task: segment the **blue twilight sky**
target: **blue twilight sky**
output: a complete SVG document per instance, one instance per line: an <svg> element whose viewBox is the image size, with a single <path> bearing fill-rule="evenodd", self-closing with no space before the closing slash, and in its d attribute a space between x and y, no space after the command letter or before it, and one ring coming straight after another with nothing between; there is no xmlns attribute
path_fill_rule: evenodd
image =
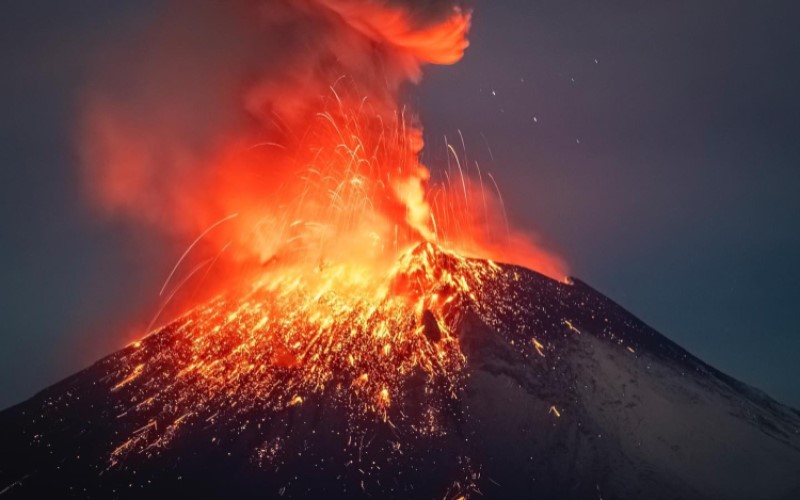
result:
<svg viewBox="0 0 800 500"><path fill-rule="evenodd" d="M800 294L800 63L800 6L793 1L753 2L722 0L657 2L550 0L477 1L471 47L457 66L432 68L411 100L426 124L426 161L433 163L444 156L444 138L464 134L468 153L498 178L511 219L565 256L575 274L707 362L795 407L800 407L800 333L796 319ZM0 408L13 404L121 346L128 337L122 332L142 310L155 310L160 283L187 243L156 236L120 222L103 222L90 215L81 194L74 143L79 94L100 50L135 35L157 19L164 2L136 0L99 1L9 0L0 17L0 275Z"/></svg>

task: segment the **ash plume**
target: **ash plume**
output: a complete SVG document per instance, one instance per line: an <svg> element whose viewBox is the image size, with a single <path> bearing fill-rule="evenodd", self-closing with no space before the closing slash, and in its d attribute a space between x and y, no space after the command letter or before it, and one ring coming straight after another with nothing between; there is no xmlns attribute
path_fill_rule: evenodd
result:
<svg viewBox="0 0 800 500"><path fill-rule="evenodd" d="M158 21L127 43L107 49L85 89L79 142L87 193L101 213L131 219L189 242L200 233L216 254L222 248L225 255L212 263L264 261L299 253L311 263L333 258L361 259L391 254L421 241L434 241L470 254L523 264L560 279L567 273L561 260L506 227L501 201L486 179L472 180L460 167L450 175L452 185L432 186L428 169L418 161L423 144L421 123L399 98L403 86L419 82L425 64L453 64L463 57L472 15L459 1L242 0L235 2L173 2L158 15Z"/></svg>
<svg viewBox="0 0 800 500"><path fill-rule="evenodd" d="M87 87L80 147L91 194L108 210L181 230L195 231L208 221L202 212L217 212L207 203L220 203L207 193L220 165L219 159L231 142L267 143L289 148L307 131L309 123L336 82L343 78L357 83L359 93L382 113L392 113L397 107L397 93L402 84L419 80L423 63L455 63L463 53L470 18L452 2L361 2L334 0L300 1L232 1L173 2L160 16L157 24L123 47L110 48ZM264 166L273 187L286 172L272 166Z"/></svg>

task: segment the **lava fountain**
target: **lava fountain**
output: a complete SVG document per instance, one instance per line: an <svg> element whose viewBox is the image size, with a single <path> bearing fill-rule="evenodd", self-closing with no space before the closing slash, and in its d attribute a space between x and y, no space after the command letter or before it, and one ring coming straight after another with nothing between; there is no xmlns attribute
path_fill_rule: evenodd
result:
<svg viewBox="0 0 800 500"><path fill-rule="evenodd" d="M423 145L420 121L399 99L406 84L418 82L424 64L453 64L462 58L471 14L452 2L317 0L243 1L223 5L200 3L189 10L178 4L149 35L155 58L132 68L115 66L87 92L82 147L88 189L99 208L192 241L160 290L167 303L190 282L202 282L212 269L224 269L222 282L204 284L216 294L158 332L129 346L112 388L131 404L124 414L141 414L141 425L112 449L112 464L133 453L153 454L190 422L217 420L223 407L245 412L261 407L283 410L324 394L355 418L371 415L393 427L403 426L417 433L435 433L440 412L454 396L464 358L454 331L460 312L481 300L484 284L500 269L493 260L523 265L560 280L566 273L561 260L510 229L493 175L463 162L453 147L444 183L435 183L419 158ZM430 397L420 412L389 411L415 378ZM196 40L197 23L220 40ZM164 336L170 337L170 350L157 348ZM217 63L195 56L198 51Z"/></svg>

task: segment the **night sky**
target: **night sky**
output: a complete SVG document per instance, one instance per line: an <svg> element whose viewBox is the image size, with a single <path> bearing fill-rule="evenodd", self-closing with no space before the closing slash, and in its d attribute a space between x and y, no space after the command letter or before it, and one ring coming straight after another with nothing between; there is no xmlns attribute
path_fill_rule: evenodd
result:
<svg viewBox="0 0 800 500"><path fill-rule="evenodd" d="M796 317L800 292L800 37L797 1L741 2L727 0L643 2L497 0L477 2L468 56L456 66L431 68L411 99L426 125L426 162L433 165L445 156L445 136L453 143L461 130L470 156L497 177L511 219L567 259L573 275L581 278L708 363L796 407L800 407L800 333ZM0 310L0 408L11 405L127 343L143 311L155 311L161 282L187 244L122 223L98 219L85 204L75 148L78 99L101 49L131 37L157 19L163 1L13 0L4 3L0 23Z"/></svg>

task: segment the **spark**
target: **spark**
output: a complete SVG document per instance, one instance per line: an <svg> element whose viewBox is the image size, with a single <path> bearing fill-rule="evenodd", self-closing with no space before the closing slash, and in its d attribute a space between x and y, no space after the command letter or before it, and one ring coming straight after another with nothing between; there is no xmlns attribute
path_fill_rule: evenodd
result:
<svg viewBox="0 0 800 500"><path fill-rule="evenodd" d="M138 364L129 375L114 386L113 386L112 390L116 390L126 385L141 375L145 365L143 364Z"/></svg>
<svg viewBox="0 0 800 500"><path fill-rule="evenodd" d="M543 351L543 347L544 347L537 339L533 338L532 337L532 342L537 352L541 357L545 357L545 355Z"/></svg>
<svg viewBox="0 0 800 500"><path fill-rule="evenodd" d="M581 333L578 328L575 327L571 321L564 319L563 321L566 326L572 331L575 333L579 334Z"/></svg>
<svg viewBox="0 0 800 500"><path fill-rule="evenodd" d="M187 248L178 260L170 273L166 279L159 293L159 296L163 294L173 276L182 262L196 245L209 233L215 228L223 223L238 217L239 213L234 213L216 222L210 226L199 235Z"/></svg>

